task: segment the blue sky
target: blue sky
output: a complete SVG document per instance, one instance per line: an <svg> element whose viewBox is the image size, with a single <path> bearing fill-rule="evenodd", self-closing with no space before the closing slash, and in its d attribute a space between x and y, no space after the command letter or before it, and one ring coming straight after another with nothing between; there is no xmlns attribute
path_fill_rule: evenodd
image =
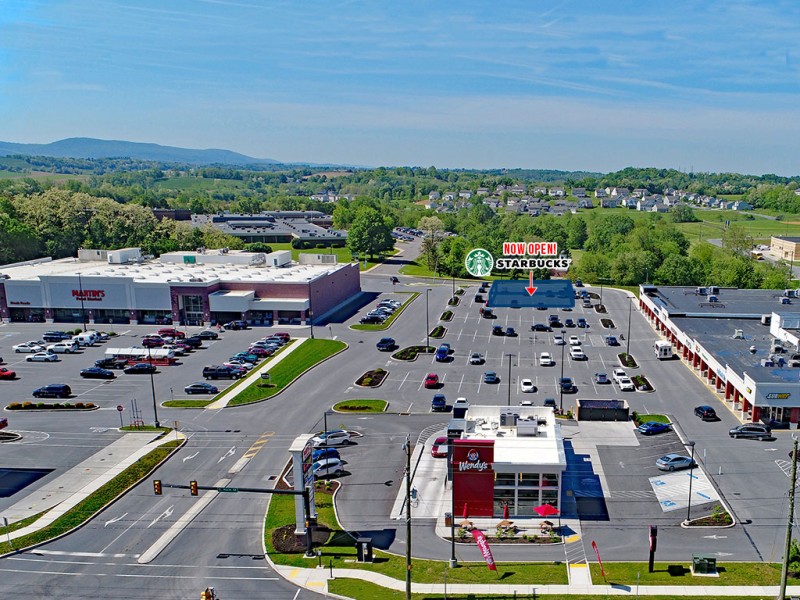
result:
<svg viewBox="0 0 800 600"><path fill-rule="evenodd" d="M800 3L789 1L692 0L671 2L613 1L380 1L160 0L2 0L0 19L0 140L44 143L75 135L199 148L224 148L283 161L375 165L412 165L463 168L519 167L610 171L630 166L672 167L688 170L800 175Z"/></svg>

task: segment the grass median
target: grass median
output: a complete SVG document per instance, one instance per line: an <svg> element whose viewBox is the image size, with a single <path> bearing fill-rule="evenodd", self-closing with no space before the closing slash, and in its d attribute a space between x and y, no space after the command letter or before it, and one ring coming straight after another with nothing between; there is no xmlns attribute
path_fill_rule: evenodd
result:
<svg viewBox="0 0 800 600"><path fill-rule="evenodd" d="M0 542L0 554L6 553L39 544L64 534L81 525L93 517L108 504L136 485L157 467L159 463L172 453L182 442L178 440L171 440L148 453L52 523L35 532L13 540L13 547L6 541ZM11 525L11 531L19 528Z"/></svg>
<svg viewBox="0 0 800 600"><path fill-rule="evenodd" d="M228 406L244 405L265 400L281 391L303 373L329 357L343 351L348 345L340 341L323 339L308 339L303 342L279 363L269 370L269 383L264 385L261 381L243 388L236 397L229 402Z"/></svg>
<svg viewBox="0 0 800 600"><path fill-rule="evenodd" d="M388 402L386 400L378 399L354 399L350 400L346 400L338 403L333 406L333 410L341 412L358 413L384 412L388 406Z"/></svg>

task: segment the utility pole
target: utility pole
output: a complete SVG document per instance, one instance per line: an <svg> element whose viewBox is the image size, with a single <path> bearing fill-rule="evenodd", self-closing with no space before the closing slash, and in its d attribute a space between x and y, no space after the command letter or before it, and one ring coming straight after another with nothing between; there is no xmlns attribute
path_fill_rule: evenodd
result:
<svg viewBox="0 0 800 600"><path fill-rule="evenodd" d="M795 490L797 475L797 465L798 439L793 436L792 465L789 495L789 508L787 524L787 529L780 583L780 588L778 596L778 600L785 600L788 573L789 557L794 519Z"/></svg>
<svg viewBox="0 0 800 600"><path fill-rule="evenodd" d="M406 481L406 567L406 600L411 600L411 572L412 568L411 555L411 538L412 534L411 527L411 458L410 435L407 435L403 448L406 454L406 467L405 471Z"/></svg>
<svg viewBox="0 0 800 600"><path fill-rule="evenodd" d="M628 324L626 342L626 355L629 355L630 343L630 331L631 323L632 305L633 299L629 297L629 307Z"/></svg>
<svg viewBox="0 0 800 600"><path fill-rule="evenodd" d="M426 347L425 352L427 353L430 345L429 342L430 329L429 326L429 293L432 289L428 288L426 290Z"/></svg>

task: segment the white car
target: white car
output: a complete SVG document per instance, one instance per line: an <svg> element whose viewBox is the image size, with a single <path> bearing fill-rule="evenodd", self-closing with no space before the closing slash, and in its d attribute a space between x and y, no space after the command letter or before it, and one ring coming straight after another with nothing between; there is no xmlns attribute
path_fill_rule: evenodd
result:
<svg viewBox="0 0 800 600"><path fill-rule="evenodd" d="M574 360L584 360L587 358L583 350L579 347L575 346L570 348L570 357Z"/></svg>
<svg viewBox="0 0 800 600"><path fill-rule="evenodd" d="M470 357L470 364L473 365L479 365L484 364L485 360L483 355L479 353L472 353Z"/></svg>
<svg viewBox="0 0 800 600"><path fill-rule="evenodd" d="M531 379L522 379L520 382L520 388L521 392L528 393L534 392L536 389Z"/></svg>
<svg viewBox="0 0 800 600"><path fill-rule="evenodd" d="M344 463L338 458L324 458L312 464L312 471L315 478L331 476L337 476L341 475L344 469Z"/></svg>
<svg viewBox="0 0 800 600"><path fill-rule="evenodd" d="M574 335L573 335L569 337L569 344L573 346L578 346L582 343L578 336Z"/></svg>
<svg viewBox="0 0 800 600"><path fill-rule="evenodd" d="M564 345L565 343L563 336L559 335L557 335L553 337L553 341L554 345Z"/></svg>
<svg viewBox="0 0 800 600"><path fill-rule="evenodd" d="M617 381L621 391L635 391L635 386L632 380L628 377L620 377Z"/></svg>
<svg viewBox="0 0 800 600"><path fill-rule="evenodd" d="M159 349L166 350L170 350L177 356L181 356L185 355L186 351L184 347L173 344L165 344Z"/></svg>
<svg viewBox="0 0 800 600"><path fill-rule="evenodd" d="M314 447L345 445L350 444L350 436L348 432L344 430L330 430L332 431L323 432L312 438L312 442Z"/></svg>
<svg viewBox="0 0 800 600"><path fill-rule="evenodd" d="M224 366L233 367L237 367L244 368L247 372L254 368L255 365L249 362L241 360L230 360L223 363Z"/></svg>
<svg viewBox="0 0 800 600"><path fill-rule="evenodd" d="M54 362L59 360L57 354L50 352L37 352L26 357L26 361L31 362Z"/></svg>
<svg viewBox="0 0 800 600"><path fill-rule="evenodd" d="M36 353L44 351L44 346L40 345L35 342L25 342L12 346L12 348L16 353Z"/></svg>
<svg viewBox="0 0 800 600"><path fill-rule="evenodd" d="M615 368L612 373L612 378L613 378L615 382L619 383L620 378L626 378L628 377L624 369L620 368Z"/></svg>
<svg viewBox="0 0 800 600"><path fill-rule="evenodd" d="M46 348L46 352L59 353L73 353L78 351L78 345L70 341L64 341L48 345Z"/></svg>
<svg viewBox="0 0 800 600"><path fill-rule="evenodd" d="M545 366L552 366L555 364L553 359L551 355L547 352L542 352L539 357L539 365L544 367Z"/></svg>

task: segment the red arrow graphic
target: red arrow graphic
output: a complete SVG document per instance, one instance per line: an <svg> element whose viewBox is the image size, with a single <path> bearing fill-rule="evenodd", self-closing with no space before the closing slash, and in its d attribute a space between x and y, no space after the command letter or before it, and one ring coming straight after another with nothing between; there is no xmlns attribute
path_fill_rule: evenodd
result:
<svg viewBox="0 0 800 600"><path fill-rule="evenodd" d="M524 289L528 292L529 296L533 296L537 288L533 286L533 275L532 270L529 274L529 286Z"/></svg>

